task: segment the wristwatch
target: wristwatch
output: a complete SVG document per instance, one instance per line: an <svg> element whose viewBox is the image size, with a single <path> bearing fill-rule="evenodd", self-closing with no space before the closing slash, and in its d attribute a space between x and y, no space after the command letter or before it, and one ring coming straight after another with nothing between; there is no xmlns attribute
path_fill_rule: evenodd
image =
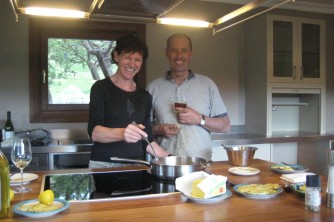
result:
<svg viewBox="0 0 334 222"><path fill-rule="evenodd" d="M205 117L202 113L202 118L199 125L202 126L205 124Z"/></svg>

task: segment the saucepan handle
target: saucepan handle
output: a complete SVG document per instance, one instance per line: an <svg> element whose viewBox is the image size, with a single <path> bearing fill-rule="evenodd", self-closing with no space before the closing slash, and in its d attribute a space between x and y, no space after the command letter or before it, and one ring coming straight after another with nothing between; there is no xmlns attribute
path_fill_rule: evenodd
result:
<svg viewBox="0 0 334 222"><path fill-rule="evenodd" d="M111 162L124 163L132 163L145 165L149 167L151 167L151 164L149 162L141 160L129 159L125 158L111 157L110 158Z"/></svg>

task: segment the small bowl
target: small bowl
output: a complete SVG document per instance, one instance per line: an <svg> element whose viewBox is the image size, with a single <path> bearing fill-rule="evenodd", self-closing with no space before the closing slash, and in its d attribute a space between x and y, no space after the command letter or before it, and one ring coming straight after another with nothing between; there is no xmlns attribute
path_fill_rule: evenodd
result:
<svg viewBox="0 0 334 222"><path fill-rule="evenodd" d="M252 163L255 152L257 149L256 147L244 146L235 146L233 147L225 147L224 149L226 150L228 157L229 163L234 166L248 166Z"/></svg>

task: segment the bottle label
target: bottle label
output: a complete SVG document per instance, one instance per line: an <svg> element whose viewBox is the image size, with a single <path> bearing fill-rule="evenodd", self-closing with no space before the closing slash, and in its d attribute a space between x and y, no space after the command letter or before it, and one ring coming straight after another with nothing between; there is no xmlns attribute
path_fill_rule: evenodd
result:
<svg viewBox="0 0 334 222"><path fill-rule="evenodd" d="M6 131L5 134L5 139L9 139L14 137L14 131Z"/></svg>
<svg viewBox="0 0 334 222"><path fill-rule="evenodd" d="M308 206L320 206L321 202L321 195L319 191L320 190L315 190L311 191L307 191L305 194L305 204Z"/></svg>

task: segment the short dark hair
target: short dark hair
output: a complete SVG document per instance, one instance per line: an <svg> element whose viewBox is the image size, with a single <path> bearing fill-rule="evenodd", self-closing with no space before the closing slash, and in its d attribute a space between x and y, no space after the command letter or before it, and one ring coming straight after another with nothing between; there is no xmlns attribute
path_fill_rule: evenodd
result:
<svg viewBox="0 0 334 222"><path fill-rule="evenodd" d="M190 48L191 51L192 49L192 41L190 37L185 34L181 33L174 33L176 34L172 34L167 40L167 44L166 49L168 50L170 43L171 39L174 37L184 37L188 40Z"/></svg>
<svg viewBox="0 0 334 222"><path fill-rule="evenodd" d="M123 36L122 36L116 40L116 46L111 53L112 62L113 60L116 64L116 62L114 58L114 52L115 50L118 54L125 53L136 53L136 52L140 53L143 57L144 62L148 57L148 49L146 43L140 39L137 35L132 33L133 34L127 34Z"/></svg>

